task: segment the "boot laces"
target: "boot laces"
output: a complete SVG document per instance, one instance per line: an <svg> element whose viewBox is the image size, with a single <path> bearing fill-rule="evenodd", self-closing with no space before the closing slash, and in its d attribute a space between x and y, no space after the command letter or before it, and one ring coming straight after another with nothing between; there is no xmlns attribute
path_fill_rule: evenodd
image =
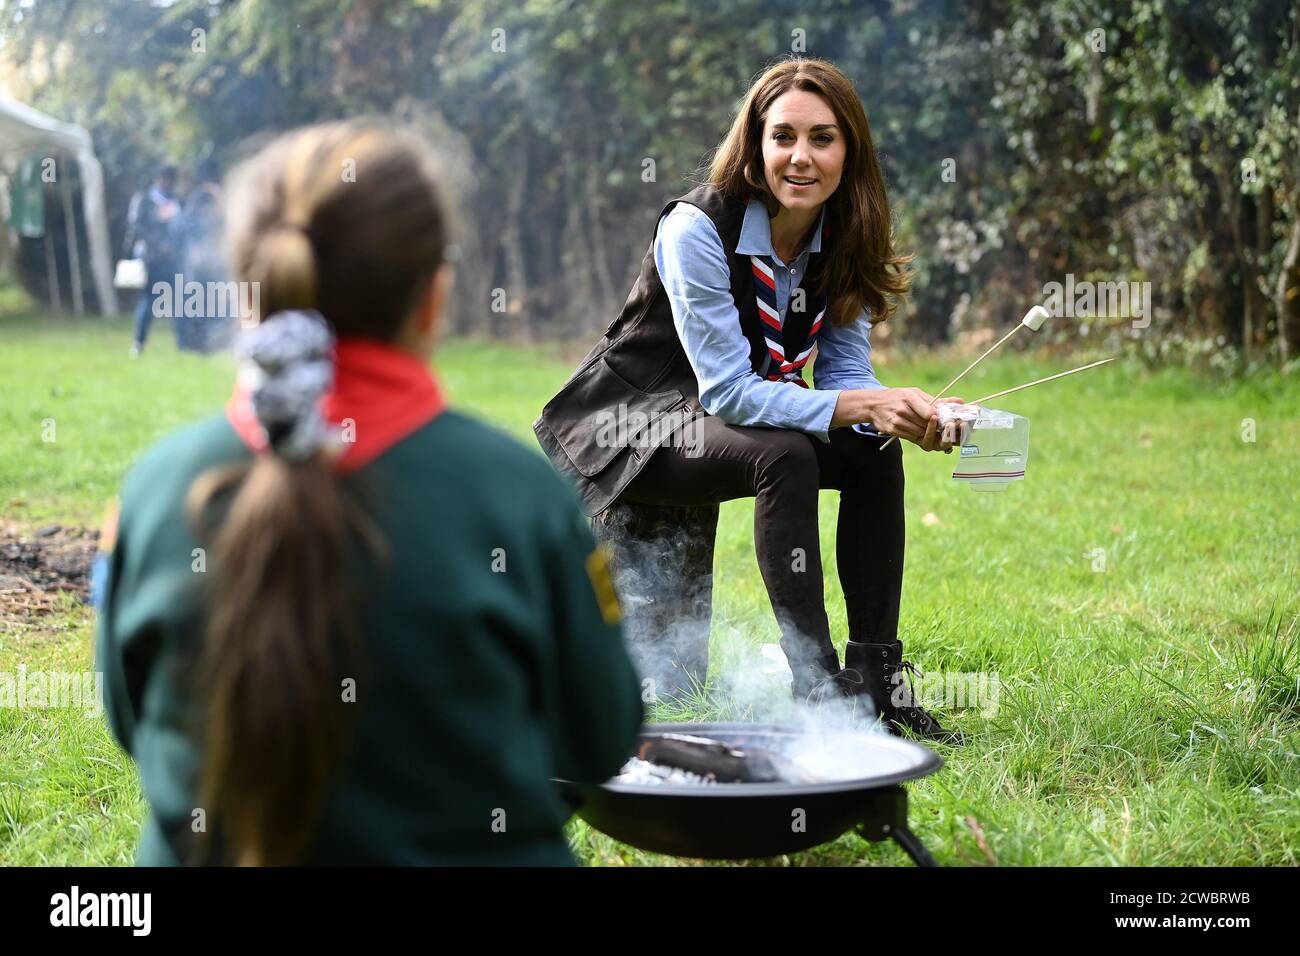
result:
<svg viewBox="0 0 1300 956"><path fill-rule="evenodd" d="M830 673L815 682L806 698L810 702L823 700L828 693L835 689L837 685L850 684L857 686L865 682L861 672L853 668L845 668L834 673Z"/></svg>
<svg viewBox="0 0 1300 956"><path fill-rule="evenodd" d="M903 660L894 669L894 673L905 672L908 685L909 695L909 707L920 710L917 700L912 677L912 673L923 678L924 674L909 660Z"/></svg>
<svg viewBox="0 0 1300 956"><path fill-rule="evenodd" d="M836 678L843 682L851 683L855 686L860 686L865 682L865 678L858 669L845 667L837 675L833 675L833 679Z"/></svg>

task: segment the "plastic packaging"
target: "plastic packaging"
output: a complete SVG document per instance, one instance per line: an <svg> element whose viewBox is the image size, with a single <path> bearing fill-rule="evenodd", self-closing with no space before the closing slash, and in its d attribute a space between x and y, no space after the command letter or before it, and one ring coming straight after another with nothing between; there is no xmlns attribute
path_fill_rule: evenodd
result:
<svg viewBox="0 0 1300 956"><path fill-rule="evenodd" d="M972 404L941 403L936 406L941 427L954 423L961 429L960 459L952 475L953 479L971 484L976 491L1002 491L1010 481L1024 480L1029 452L1029 420L1016 414Z"/></svg>

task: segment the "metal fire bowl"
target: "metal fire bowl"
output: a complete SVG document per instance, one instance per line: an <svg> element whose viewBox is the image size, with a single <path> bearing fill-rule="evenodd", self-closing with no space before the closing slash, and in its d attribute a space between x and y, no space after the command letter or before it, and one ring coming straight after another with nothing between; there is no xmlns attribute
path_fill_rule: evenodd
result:
<svg viewBox="0 0 1300 956"><path fill-rule="evenodd" d="M592 785L563 780L556 781L579 817L596 829L621 842L650 852L695 858L724 859L758 858L797 852L828 842L854 828L867 840L896 839L918 863L929 856L907 828L904 782L926 776L942 768L943 758L921 745L896 737L865 732L845 735L845 746L872 751L879 771L869 776L816 784L742 783L701 786L658 784L632 785L609 782ZM711 738L736 747L751 745L781 751L784 744L804 734L796 728L777 725L738 723L672 723L645 726L640 740L668 734L688 734Z"/></svg>

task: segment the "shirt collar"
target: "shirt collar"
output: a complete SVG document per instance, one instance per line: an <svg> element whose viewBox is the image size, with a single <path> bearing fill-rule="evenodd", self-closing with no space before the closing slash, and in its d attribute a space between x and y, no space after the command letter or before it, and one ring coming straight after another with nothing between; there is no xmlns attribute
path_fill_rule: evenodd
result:
<svg viewBox="0 0 1300 956"><path fill-rule="evenodd" d="M739 240L736 249L737 254L775 256L771 239L770 222L764 202L756 194L746 207ZM826 209L824 203L819 215L817 227L805 252L812 253L820 253Z"/></svg>

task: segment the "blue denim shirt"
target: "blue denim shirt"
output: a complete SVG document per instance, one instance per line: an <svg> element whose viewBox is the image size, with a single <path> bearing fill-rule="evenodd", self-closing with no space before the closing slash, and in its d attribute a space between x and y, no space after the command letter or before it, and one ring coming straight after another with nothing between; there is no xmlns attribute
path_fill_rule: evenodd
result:
<svg viewBox="0 0 1300 956"><path fill-rule="evenodd" d="M761 378L750 366L750 346L741 329L737 307L730 290L730 271L723 244L714 224L702 210L688 203L679 203L661 219L653 246L658 273L669 299L676 329L699 382L701 404L708 412L731 424L768 426L801 430L829 442L828 434L840 389L885 388L875 377L870 360L869 323L864 312L853 325L841 328L825 321L819 334L812 389ZM820 253L824 208L810 243L791 265L783 262L773 251L769 220L763 202L753 201L746 210L736 251L742 254L765 254L774 257L779 312L784 319L792 291L805 275L809 255ZM854 430L874 435L872 426L857 425Z"/></svg>

